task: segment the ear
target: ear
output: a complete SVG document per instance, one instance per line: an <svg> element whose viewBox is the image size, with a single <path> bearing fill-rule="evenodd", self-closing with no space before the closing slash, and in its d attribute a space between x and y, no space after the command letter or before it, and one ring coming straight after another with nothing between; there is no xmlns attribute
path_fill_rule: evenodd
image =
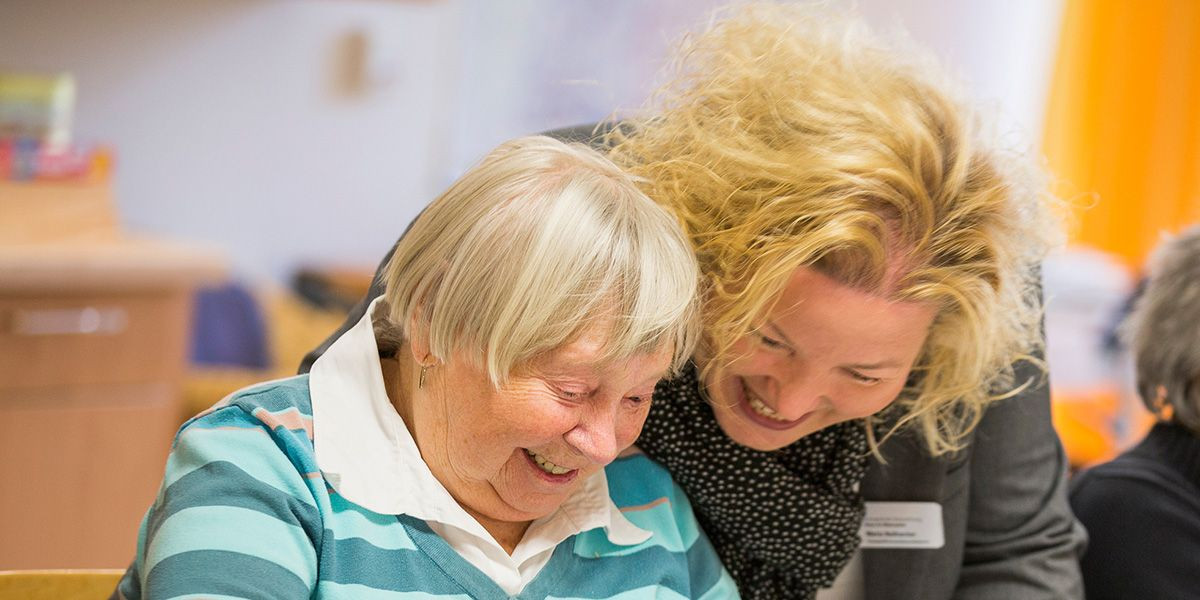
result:
<svg viewBox="0 0 1200 600"><path fill-rule="evenodd" d="M1163 421L1171 421L1174 415L1174 407L1167 401L1168 391L1164 385L1158 385L1155 390L1156 394L1153 402L1154 412L1157 417Z"/></svg>
<svg viewBox="0 0 1200 600"><path fill-rule="evenodd" d="M432 365L436 360L432 355L429 331L428 327L420 317L421 310L419 306L410 319L407 328L408 333L406 341L409 345L411 355L416 362L423 366Z"/></svg>

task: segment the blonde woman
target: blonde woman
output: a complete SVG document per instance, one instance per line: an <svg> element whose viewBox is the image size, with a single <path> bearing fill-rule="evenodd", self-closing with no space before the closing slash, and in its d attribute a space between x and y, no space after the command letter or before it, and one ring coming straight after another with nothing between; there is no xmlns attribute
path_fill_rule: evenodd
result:
<svg viewBox="0 0 1200 600"><path fill-rule="evenodd" d="M396 248L385 273L386 291L316 362L310 373L244 389L184 425L173 444L162 489L141 528L136 559L113 596L120 598L470 598L486 600L588 597L724 599L737 596L736 587L698 526L686 498L662 468L640 454L620 455L639 436L656 382L686 362L696 336L697 271L690 250L671 217L637 190L630 178L592 150L539 136L502 144L429 206Z"/></svg>
<svg viewBox="0 0 1200 600"><path fill-rule="evenodd" d="M807 6L739 5L682 47L675 80L660 93L647 119L630 119L607 135L595 134L614 160L640 177L649 196L675 213L693 245L705 283L702 343L689 369L660 387L638 446L665 465L689 495L703 524L746 598L999 598L1068 598L1081 596L1077 558L1084 536L1065 503L1063 458L1050 422L1045 380L1038 358L1041 344L1037 265L1054 233L1042 192L1021 161L990 148L968 109L929 70L847 20Z"/></svg>

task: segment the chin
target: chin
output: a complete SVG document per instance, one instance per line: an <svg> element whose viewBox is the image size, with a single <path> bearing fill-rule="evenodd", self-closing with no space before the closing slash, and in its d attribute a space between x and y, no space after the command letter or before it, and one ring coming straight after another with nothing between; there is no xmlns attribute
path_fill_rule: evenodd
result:
<svg viewBox="0 0 1200 600"><path fill-rule="evenodd" d="M756 436L742 435L737 437L731 436L729 437L739 444L758 451L774 451L786 447L799 440L802 436L779 439L771 439L775 436Z"/></svg>
<svg viewBox="0 0 1200 600"><path fill-rule="evenodd" d="M543 513L533 507L528 507L517 508L509 506L503 507L489 507L489 510L479 511L468 510L469 513L482 523L486 520L491 522L515 524L520 523L530 523L548 514L553 511Z"/></svg>
<svg viewBox="0 0 1200 600"><path fill-rule="evenodd" d="M730 438L739 444L758 451L776 451L789 445L797 440L786 440L777 442L764 440L741 440L734 438Z"/></svg>
<svg viewBox="0 0 1200 600"><path fill-rule="evenodd" d="M544 497L539 497L535 499L515 499L508 503L508 508L501 520L516 522L534 521L554 513L570 497L570 493L559 497L550 498Z"/></svg>
<svg viewBox="0 0 1200 600"><path fill-rule="evenodd" d="M738 444L759 451L772 451L781 449L797 441L812 432L804 430L777 431L759 427L743 419L738 415L732 413L733 409L714 411L717 421L725 435Z"/></svg>

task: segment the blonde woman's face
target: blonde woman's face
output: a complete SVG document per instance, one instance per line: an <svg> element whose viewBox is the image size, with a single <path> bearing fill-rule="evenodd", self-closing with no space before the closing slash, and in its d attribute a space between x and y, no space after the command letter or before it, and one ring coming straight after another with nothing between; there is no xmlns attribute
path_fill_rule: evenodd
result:
<svg viewBox="0 0 1200 600"><path fill-rule="evenodd" d="M844 286L812 269L802 267L796 270L775 307L757 330L737 343L731 355L737 358L706 381L716 418L728 437L757 450L774 450L788 445L809 434L839 422L865 417L883 409L897 398L923 346L936 312L932 306L920 303L895 302Z"/></svg>

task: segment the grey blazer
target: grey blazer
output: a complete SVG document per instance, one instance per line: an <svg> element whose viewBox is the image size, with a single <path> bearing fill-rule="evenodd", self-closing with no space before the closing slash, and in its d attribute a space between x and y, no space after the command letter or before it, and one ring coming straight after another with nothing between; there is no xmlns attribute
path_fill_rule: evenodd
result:
<svg viewBox="0 0 1200 600"><path fill-rule="evenodd" d="M1071 511L1066 498L1066 458L1051 423L1047 388L1043 385L989 407L966 448L951 458L931 459L914 433L907 433L886 442L881 449L887 464L872 460L861 491L867 501L912 501L939 502L942 508L945 543L941 549L863 550L866 597L870 600L899 599L971 599L1006 600L1084 598L1078 560L1086 544L1086 533ZM1037 377L1028 366L1019 375Z"/></svg>
<svg viewBox="0 0 1200 600"><path fill-rule="evenodd" d="M936 550L863 550L867 600L938 600L943 599L1018 600L1084 598L1078 561L1086 542L1085 532L1073 515L1066 500L1065 456L1051 424L1048 391L1044 384L990 407L966 448L952 457L933 459L925 452L916 434L897 435L882 446L885 463L871 462L861 491L867 501L910 501L939 502L942 506L945 546ZM360 319L370 301L383 292L380 278L391 251L381 262L370 292L352 311L340 329L305 357L299 369L304 374L329 345ZM549 131L552 137L600 146L592 125ZM1026 367L1021 375L1036 377L1037 373Z"/></svg>

